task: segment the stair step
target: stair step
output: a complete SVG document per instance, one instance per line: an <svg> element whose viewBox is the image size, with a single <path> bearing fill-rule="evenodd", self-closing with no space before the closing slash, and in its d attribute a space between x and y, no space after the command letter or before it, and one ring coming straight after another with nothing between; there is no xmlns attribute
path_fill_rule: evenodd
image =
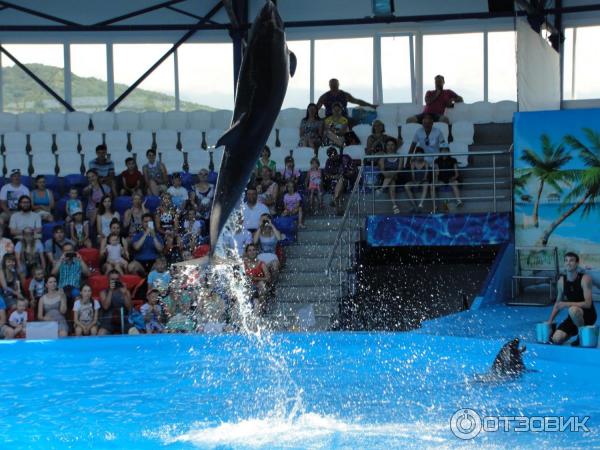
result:
<svg viewBox="0 0 600 450"><path fill-rule="evenodd" d="M327 263L327 258L320 257L300 256L289 256L286 252L286 262L285 267L282 271L282 275L288 272L292 273L313 273L320 274L325 272Z"/></svg>
<svg viewBox="0 0 600 450"><path fill-rule="evenodd" d="M299 310L311 304L311 303L279 303L270 311L270 315L279 316L297 316ZM336 316L339 312L339 303L336 302L332 303L312 303L314 312L315 316L329 317Z"/></svg>
<svg viewBox="0 0 600 450"><path fill-rule="evenodd" d="M286 270L282 271L277 281L278 286L309 285L315 286L322 285L320 286L326 285L329 281L324 269L320 271L301 272L290 268L286 266Z"/></svg>
<svg viewBox="0 0 600 450"><path fill-rule="evenodd" d="M331 253L331 246L312 244L305 244L303 245L295 244L290 246L285 246L284 251L286 256L291 258L295 257L306 258L328 258Z"/></svg>
<svg viewBox="0 0 600 450"><path fill-rule="evenodd" d="M312 230L306 229L299 232L297 236L297 242L300 243L329 244L333 245L338 233L338 229L330 230Z"/></svg>
<svg viewBox="0 0 600 450"><path fill-rule="evenodd" d="M276 290L275 297L279 303L306 302L324 302L329 301L331 294L337 290L337 286L311 286L281 286L277 285Z"/></svg>

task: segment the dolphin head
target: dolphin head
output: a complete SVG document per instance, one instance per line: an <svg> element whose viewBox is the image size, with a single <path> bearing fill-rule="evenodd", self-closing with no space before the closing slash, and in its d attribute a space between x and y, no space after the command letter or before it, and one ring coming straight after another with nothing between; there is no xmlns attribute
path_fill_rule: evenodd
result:
<svg viewBox="0 0 600 450"><path fill-rule="evenodd" d="M276 6L271 0L267 0L265 4L262 8L257 17L257 20L262 23L264 29L264 24L269 24L275 29L283 30L284 26Z"/></svg>

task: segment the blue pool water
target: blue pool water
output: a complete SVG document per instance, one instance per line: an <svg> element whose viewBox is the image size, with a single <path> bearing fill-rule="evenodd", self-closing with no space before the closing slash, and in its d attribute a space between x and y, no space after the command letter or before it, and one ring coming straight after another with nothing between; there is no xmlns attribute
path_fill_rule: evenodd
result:
<svg viewBox="0 0 600 450"><path fill-rule="evenodd" d="M67 339L55 341L0 341L2 363L0 440L3 448L189 449L272 448L350 449L462 447L467 443L482 448L567 447L600 447L600 360L591 356L596 350L564 348L531 346L524 362L534 370L516 381L492 384L474 383L471 376L487 371L503 341L403 333L327 333L323 334L277 334L264 339L235 335L177 335ZM460 408L472 408L482 415L589 415L589 433L482 432L472 441L461 441L450 432L450 417Z"/></svg>

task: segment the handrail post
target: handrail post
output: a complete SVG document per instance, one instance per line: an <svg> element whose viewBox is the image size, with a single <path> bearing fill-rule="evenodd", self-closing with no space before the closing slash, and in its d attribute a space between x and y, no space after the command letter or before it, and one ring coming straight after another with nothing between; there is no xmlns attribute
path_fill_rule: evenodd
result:
<svg viewBox="0 0 600 450"><path fill-rule="evenodd" d="M432 170L432 176L431 191L431 195L433 207L433 213L436 213L436 199L435 180L435 165Z"/></svg>
<svg viewBox="0 0 600 450"><path fill-rule="evenodd" d="M496 194L497 196L496 189L496 155L494 154L492 155L493 161L492 159L493 175L493 204L494 212L497 212L497 207Z"/></svg>
<svg viewBox="0 0 600 450"><path fill-rule="evenodd" d="M371 159L371 175L370 173L371 181L370 186L371 190L372 204L372 215L375 215L375 185L376 183L373 177L374 177L374 159Z"/></svg>

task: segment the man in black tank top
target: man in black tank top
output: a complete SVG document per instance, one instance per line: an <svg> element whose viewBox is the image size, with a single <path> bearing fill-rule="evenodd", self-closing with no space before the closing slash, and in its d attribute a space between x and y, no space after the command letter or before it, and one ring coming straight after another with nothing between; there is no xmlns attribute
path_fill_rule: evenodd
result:
<svg viewBox="0 0 600 450"><path fill-rule="evenodd" d="M592 325L596 322L597 316L595 308L592 300L592 281L591 277L578 271L578 267L579 259L578 255L572 252L567 252L565 256L566 273L561 275L557 283L557 299L548 321L550 324L552 322L561 309L568 308L568 316L557 328L552 337L552 342L556 344L562 344L569 338L578 334L578 328L587 325ZM573 344L578 345L578 338Z"/></svg>

